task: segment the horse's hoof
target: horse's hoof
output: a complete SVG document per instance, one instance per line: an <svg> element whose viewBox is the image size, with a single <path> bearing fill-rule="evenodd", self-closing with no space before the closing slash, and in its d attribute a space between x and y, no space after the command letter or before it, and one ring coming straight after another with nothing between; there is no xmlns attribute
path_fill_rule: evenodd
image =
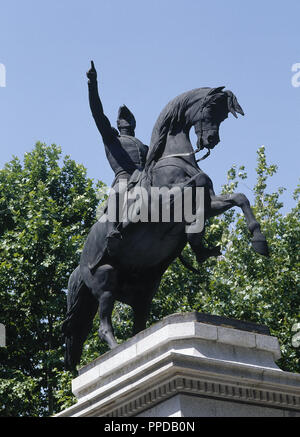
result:
<svg viewBox="0 0 300 437"><path fill-rule="evenodd" d="M252 246L256 252L264 256L269 256L269 251L267 242L264 236L260 236L259 238L254 238L251 240Z"/></svg>

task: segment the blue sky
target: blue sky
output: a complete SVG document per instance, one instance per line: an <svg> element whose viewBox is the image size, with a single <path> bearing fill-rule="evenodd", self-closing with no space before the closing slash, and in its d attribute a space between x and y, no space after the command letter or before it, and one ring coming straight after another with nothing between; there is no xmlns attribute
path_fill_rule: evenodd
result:
<svg viewBox="0 0 300 437"><path fill-rule="evenodd" d="M111 122L115 124L118 107L125 103L135 114L137 121L136 136L148 145L152 129L159 112L168 101L183 91L202 86L225 86L236 94L246 116L236 120L231 116L221 126L221 142L201 166L212 179L217 192L226 180L226 173L232 164L245 165L249 176L246 186L241 185L240 190L252 199L250 188L255 181L256 151L263 143L266 147L268 162L278 164L279 170L270 187L286 186L288 191L283 198L288 208L292 206L291 194L299 179L299 117L300 88L291 86L292 65L300 61L299 44L300 0L273 1L201 0L96 0L83 1L75 0L10 0L1 4L0 19L0 63L5 64L7 77L6 88L0 88L0 168L15 155L22 157L38 140L48 144L55 143L62 147L63 152L86 166L89 177L111 183L113 175L105 156L102 141L91 116L88 103L86 73L93 58L99 77L99 87L105 111Z"/></svg>

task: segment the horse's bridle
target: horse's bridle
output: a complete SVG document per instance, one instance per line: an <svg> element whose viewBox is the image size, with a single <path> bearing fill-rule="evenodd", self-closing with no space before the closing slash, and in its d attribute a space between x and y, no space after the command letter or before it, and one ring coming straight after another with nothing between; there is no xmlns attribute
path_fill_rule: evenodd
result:
<svg viewBox="0 0 300 437"><path fill-rule="evenodd" d="M197 147L197 149L192 152L188 153L177 154L173 154L162 157L164 158L177 157L181 157L194 155L202 150L202 148L201 147ZM200 138L202 138L202 134L207 130L211 130L209 128L205 129L204 127L203 129L201 118L200 119L194 126L195 126L195 132L198 137L198 134L196 133L200 133ZM197 162L201 161L205 159L210 155L211 151L208 147L207 149L207 153L200 158L195 161ZM204 108L203 108L201 112L202 115L202 112Z"/></svg>
<svg viewBox="0 0 300 437"><path fill-rule="evenodd" d="M208 130L210 130L210 128L203 128L202 119L202 113L206 106L209 102L211 98L211 96L207 96L203 99L200 111L201 116L197 122L194 126L197 137L199 132L200 134L200 138L202 138L204 132ZM173 157L181 157L194 155L202 150L203 147L199 146L201 147L197 147L197 149L192 152L188 153L177 154L173 154L162 157L159 159L163 159ZM195 161L199 162L205 159L210 155L211 151L211 149L207 148L207 153L205 154L200 158ZM193 115L192 119L200 109L198 108Z"/></svg>
<svg viewBox="0 0 300 437"><path fill-rule="evenodd" d="M161 157L160 159L164 159L174 157L181 157L194 155L202 150L198 147L195 151L188 153L177 154L173 154ZM208 152L200 158L195 161L197 162L201 161L205 159L210 155L211 151L212 150L208 149L207 148Z"/></svg>
<svg viewBox="0 0 300 437"><path fill-rule="evenodd" d="M197 122L194 126L197 137L199 132L200 134L200 138L202 138L204 132L208 130L210 130L210 128L203 128L202 119L202 115L203 111L210 100L211 96L207 96L203 99L200 111L201 116ZM194 155L202 150L202 149L201 145L200 148L198 145L197 149L192 152L188 153L178 154L174 154L168 155L162 158L190 156ZM207 153L200 158L195 161L199 162L205 159L210 155L211 151L211 149L207 148ZM200 109L198 108L193 115L192 119Z"/></svg>

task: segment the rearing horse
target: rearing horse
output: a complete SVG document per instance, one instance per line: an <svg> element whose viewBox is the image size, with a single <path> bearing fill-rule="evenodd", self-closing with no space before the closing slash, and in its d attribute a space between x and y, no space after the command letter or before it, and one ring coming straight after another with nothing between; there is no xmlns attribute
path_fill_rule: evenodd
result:
<svg viewBox="0 0 300 437"><path fill-rule="evenodd" d="M198 262L202 262L210 256L219 254L218 249L205 249L202 243L203 232L187 233L185 220L178 222L171 220L167 222L131 223L122 229L122 238L117 253L111 255L107 246L107 237L111 229L105 213L98 222L93 225L83 248L80 264L70 276L68 290L68 309L66 319L63 324L63 329L66 339L65 363L67 368L72 369L79 363L83 345L90 331L94 317L99 306L100 323L99 336L112 348L117 345L113 332L111 316L116 299L132 306L134 315L134 334L145 329L152 299L159 286L163 274L174 259L179 256L188 242L196 255ZM250 207L250 203L244 194L216 195L210 178L199 168L195 156L195 152L206 148L210 151L219 141L219 126L231 113L237 118L237 113L244 114L232 91L224 91L224 87L218 88L200 88L182 94L174 99L163 109L154 127L145 168L141 174L138 183L149 191L150 187L180 187L183 191L184 187L204 187L204 209L205 219L219 215L235 206L240 207L244 213L248 228L252 236L252 246L261 255L268 255L268 246ZM197 150L193 150L188 134L193 125L197 136Z"/></svg>

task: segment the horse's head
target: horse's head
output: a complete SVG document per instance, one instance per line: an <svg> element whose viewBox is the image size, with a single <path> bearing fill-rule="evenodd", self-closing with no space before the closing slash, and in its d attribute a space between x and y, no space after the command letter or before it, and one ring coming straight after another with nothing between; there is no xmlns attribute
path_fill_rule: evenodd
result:
<svg viewBox="0 0 300 437"><path fill-rule="evenodd" d="M219 131L220 124L227 118L230 111L237 119L237 113L244 115L243 111L237 100L236 96L230 91L223 91L224 87L220 87L218 88L212 88L204 98L197 102L197 100L189 109L189 122L190 126L194 125L196 136L197 134L197 148L201 149L205 148L212 149L220 142Z"/></svg>
<svg viewBox="0 0 300 437"><path fill-rule="evenodd" d="M205 148L212 149L220 141L219 134L219 127L221 122L225 120L230 112L237 118L237 113L245 115L235 96L231 91L223 91L224 87L218 88L198 88L184 93L178 96L169 102L160 114L153 128L149 150L146 163L146 169L154 161L158 160L163 153L165 149L168 137L174 136L183 131L187 134L193 125L197 136L197 146L198 150Z"/></svg>

